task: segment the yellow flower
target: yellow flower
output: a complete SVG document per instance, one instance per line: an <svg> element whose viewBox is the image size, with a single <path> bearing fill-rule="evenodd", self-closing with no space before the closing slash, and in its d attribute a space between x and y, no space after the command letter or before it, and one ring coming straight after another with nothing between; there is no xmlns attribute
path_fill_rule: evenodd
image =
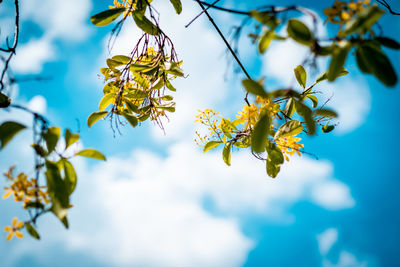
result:
<svg viewBox="0 0 400 267"><path fill-rule="evenodd" d="M239 112L239 113L236 117L239 121L241 123L247 122L245 128L245 129L249 127L250 125L254 125L256 123L259 111L259 107L253 104L249 105L251 106L245 105L243 105L243 110Z"/></svg>
<svg viewBox="0 0 400 267"><path fill-rule="evenodd" d="M289 161L289 159L288 155L292 156L295 152L300 156L301 156L301 152L298 150L304 147L304 146L305 145L296 143L298 142L302 139L301 138L290 136L288 137L279 138L279 139L275 141L279 148L282 152L283 153L286 160Z"/></svg>
<svg viewBox="0 0 400 267"><path fill-rule="evenodd" d="M6 240L9 241L13 238L14 234L15 235L19 238L23 238L23 235L19 230L24 227L24 223L21 221L18 222L18 220L15 216L12 221L12 226L6 226L4 229L5 232L9 232L8 233Z"/></svg>
<svg viewBox="0 0 400 267"><path fill-rule="evenodd" d="M128 9L124 12L124 15L125 17L131 14L134 9L136 9L136 4L131 2L133 1L131 0L126 0L121 3L117 0L114 0L113 5L112 7L110 4L109 9L120 8L124 8ZM130 8L131 7L133 8Z"/></svg>

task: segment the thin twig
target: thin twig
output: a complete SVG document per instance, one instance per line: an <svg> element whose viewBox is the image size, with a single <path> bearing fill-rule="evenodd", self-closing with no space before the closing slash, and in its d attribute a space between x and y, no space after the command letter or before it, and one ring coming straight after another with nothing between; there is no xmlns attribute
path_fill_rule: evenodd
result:
<svg viewBox="0 0 400 267"><path fill-rule="evenodd" d="M390 5L384 0L377 0L378 4L379 3L388 9L389 12L394 15L400 15L400 13L393 11Z"/></svg>

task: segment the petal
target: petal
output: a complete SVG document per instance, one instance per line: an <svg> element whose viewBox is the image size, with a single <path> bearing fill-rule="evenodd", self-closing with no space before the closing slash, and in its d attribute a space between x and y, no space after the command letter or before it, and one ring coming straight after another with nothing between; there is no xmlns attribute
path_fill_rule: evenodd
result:
<svg viewBox="0 0 400 267"><path fill-rule="evenodd" d="M15 227L18 221L17 217L14 217L12 221L12 225L15 229Z"/></svg>
<svg viewBox="0 0 400 267"><path fill-rule="evenodd" d="M8 226L5 226L4 229L5 232L9 232L12 231L12 227Z"/></svg>
<svg viewBox="0 0 400 267"><path fill-rule="evenodd" d="M21 231L16 231L15 234L18 238L23 238L23 233L19 232Z"/></svg>
<svg viewBox="0 0 400 267"><path fill-rule="evenodd" d="M23 228L24 224L21 220L18 224L17 222L16 228L21 229L19 228Z"/></svg>
<svg viewBox="0 0 400 267"><path fill-rule="evenodd" d="M14 232L10 232L7 237L6 240L9 241L11 240L14 234Z"/></svg>
<svg viewBox="0 0 400 267"><path fill-rule="evenodd" d="M9 191L5 193L2 198L5 199L9 197L12 193L12 191Z"/></svg>

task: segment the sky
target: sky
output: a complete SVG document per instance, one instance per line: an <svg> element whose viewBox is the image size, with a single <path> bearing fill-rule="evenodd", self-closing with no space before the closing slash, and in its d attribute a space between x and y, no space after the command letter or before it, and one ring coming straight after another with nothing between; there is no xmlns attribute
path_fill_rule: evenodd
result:
<svg viewBox="0 0 400 267"><path fill-rule="evenodd" d="M315 266L330 267L399 266L398 247L400 239L399 186L398 143L400 86L385 88L373 77L360 74L352 58L345 65L350 74L332 83L321 84L318 88L326 98L333 97L328 105L339 113L338 125L334 132L309 138L302 135L306 150L317 157L304 154L285 163L277 179L267 177L264 164L256 159L246 150L233 150L231 167L223 164L220 148L204 154L193 140L197 126L194 122L198 109L212 108L226 116L234 117L243 104L242 74L234 71L228 63L224 44L205 17L201 16L187 28L183 27L201 11L194 1L183 0L183 13L178 17L168 1L154 1L161 23L174 43L187 77L175 82L176 112L164 123L165 133L152 123L147 122L134 129L128 126L121 129L121 135L114 135L107 120L99 122L89 129L86 124L87 115L96 110L105 83L99 78L99 70L110 55L106 46L112 26L97 28L90 24L89 17L108 8L112 1L82 0L57 1L47 0L21 0L21 37L16 56L11 65L14 76L23 78L38 75L49 79L43 82L20 82L12 92L16 103L23 104L45 115L54 125L80 132L82 140L79 146L99 149L108 157L105 163L81 158L74 161L78 176L78 186L72 197L73 209L69 212L70 229L66 231L53 215L43 216L37 226L42 238L39 242L27 236L20 240L5 241L6 232L0 240L1 266L269 266ZM239 44L241 60L254 78L266 77L267 88L296 86L292 69L302 62L307 53L304 48L290 41L273 43L265 55L259 56L245 32ZM3 173L12 164L16 164L18 170L32 170L31 137L27 131L17 136L0 154L0 169ZM110 54L129 53L141 32L128 19ZM19 205L10 200L0 200L0 227L9 225L13 217L28 218ZM12 1L4 1L0 5L1 40L12 33ZM224 33L228 34L230 27L241 23L242 17L211 11ZM385 35L396 37L400 32L399 17L386 14L381 23ZM0 121L13 119L30 125L32 118L22 112L1 110ZM221 1L220 5L242 9L250 9L266 4L261 1L232 1ZM305 6L313 8L320 17L318 36L328 36L329 32L323 25L323 6L312 1L303 1ZM399 52L386 50L396 70L400 71ZM327 62L319 61L319 72L325 71ZM279 3L284 6L297 2L286 0ZM400 4L392 1L394 10L400 10ZM0 179L0 187L6 186L5 179ZM311 23L307 17L299 17L306 23Z"/></svg>

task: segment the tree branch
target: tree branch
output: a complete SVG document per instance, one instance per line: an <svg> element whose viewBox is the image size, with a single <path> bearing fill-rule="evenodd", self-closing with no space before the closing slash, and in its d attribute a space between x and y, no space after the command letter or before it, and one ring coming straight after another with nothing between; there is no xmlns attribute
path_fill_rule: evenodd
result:
<svg viewBox="0 0 400 267"><path fill-rule="evenodd" d="M394 15L400 15L400 13L396 12L394 12L389 4L384 0L377 0L378 4L379 3L388 9L389 12Z"/></svg>
<svg viewBox="0 0 400 267"><path fill-rule="evenodd" d="M1 49L1 51L10 53L8 57L5 61L4 67L1 74L0 81L0 93L4 88L4 78L7 71L9 67L9 64L15 52L18 43L19 35L19 4L18 0L14 0L15 6L15 10L16 14L15 19L14 40L12 47L8 47L7 49Z"/></svg>

